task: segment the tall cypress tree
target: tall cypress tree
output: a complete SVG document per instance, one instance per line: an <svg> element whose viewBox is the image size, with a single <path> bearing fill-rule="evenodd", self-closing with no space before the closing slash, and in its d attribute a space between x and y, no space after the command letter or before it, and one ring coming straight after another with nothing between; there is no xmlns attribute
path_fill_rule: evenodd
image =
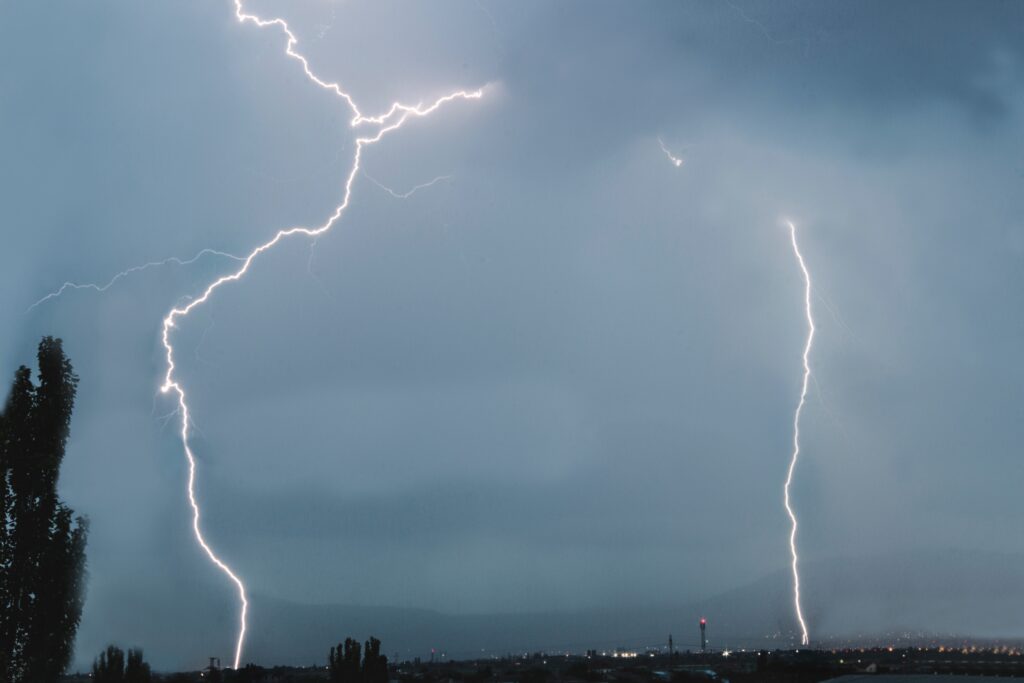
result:
<svg viewBox="0 0 1024 683"><path fill-rule="evenodd" d="M149 664L144 661L142 649L129 649L126 658L124 651L114 645L109 645L94 661L92 669L92 678L95 683L149 683L153 680Z"/></svg>
<svg viewBox="0 0 1024 683"><path fill-rule="evenodd" d="M336 647L331 647L328 662L328 679L333 683L388 683L388 666L387 657L380 654L381 641L374 637L366 641L362 660L360 660L360 642L351 638L346 638L344 644L339 643Z"/></svg>
<svg viewBox="0 0 1024 683"><path fill-rule="evenodd" d="M379 652L381 644L380 640L374 637L370 637L370 639L365 643L363 669L363 683L387 683L388 679L388 674L387 657Z"/></svg>
<svg viewBox="0 0 1024 683"><path fill-rule="evenodd" d="M329 679L332 683L362 683L363 679L361 667L360 652L360 642L351 638L346 638L343 644L339 643L336 647L331 648L328 661Z"/></svg>
<svg viewBox="0 0 1024 683"><path fill-rule="evenodd" d="M45 337L38 348L39 384L34 386L29 368L20 367L0 419L0 511L4 517L0 526L0 681L15 683L47 683L58 680L70 660L84 599L84 580L87 522L59 500L56 489L68 435L78 380L58 338Z"/></svg>

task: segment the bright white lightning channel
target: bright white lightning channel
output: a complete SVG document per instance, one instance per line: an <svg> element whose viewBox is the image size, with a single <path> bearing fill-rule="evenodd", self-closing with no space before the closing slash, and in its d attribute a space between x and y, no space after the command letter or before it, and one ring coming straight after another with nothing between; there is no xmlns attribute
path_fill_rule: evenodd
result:
<svg viewBox="0 0 1024 683"><path fill-rule="evenodd" d="M319 87L332 92L345 101L353 113L350 125L355 128L369 124L378 126L374 132L356 138L353 165L345 181L342 201L322 224L316 227L292 227L278 231L271 239L255 248L243 259L240 268L211 282L199 296L186 305L173 308L163 320L161 339L166 352L167 369L161 391L176 393L181 420L180 436L188 463L187 497L192 511L192 526L196 540L213 564L227 576L237 589L241 605L233 668L239 668L246 634L248 601L244 582L214 551L204 537L201 528L201 511L195 495L196 459L190 445L190 415L184 386L175 376L174 349L171 339L171 330L176 327L178 321L209 300L212 294L223 285L241 279L248 271L255 258L287 237L301 235L315 238L331 229L349 205L353 183L359 171L363 148L377 142L388 133L399 128L411 117L426 117L444 104L459 99L479 99L483 94L482 90L453 92L437 99L430 106L393 103L384 114L370 117L362 114L351 95L344 91L338 83L324 81L312 72L307 58L295 50L299 41L283 18L264 19L245 11L241 0L234 0L235 16L240 23L250 23L260 28L277 27L286 37L285 55L299 62L306 77Z"/></svg>
<svg viewBox="0 0 1024 683"><path fill-rule="evenodd" d="M795 226L791 221L786 221L789 228L792 245L799 267L804 277L805 287L804 301L808 332L802 356L803 374L800 396L794 415L793 426L793 450L784 486L784 505L791 522L789 541L791 555L795 613L801 629L801 645L809 645L809 634L802 610L800 592L800 585L796 539L798 527L798 521L791 504L790 490L796 465L800 454L800 434L799 427L801 415L806 402L811 374L809 359L816 328L813 320L811 300L812 287L810 274L798 245Z"/></svg>
<svg viewBox="0 0 1024 683"><path fill-rule="evenodd" d="M677 168L681 167L684 163L683 159L674 155L668 148L660 137L657 140L663 152L672 164Z"/></svg>

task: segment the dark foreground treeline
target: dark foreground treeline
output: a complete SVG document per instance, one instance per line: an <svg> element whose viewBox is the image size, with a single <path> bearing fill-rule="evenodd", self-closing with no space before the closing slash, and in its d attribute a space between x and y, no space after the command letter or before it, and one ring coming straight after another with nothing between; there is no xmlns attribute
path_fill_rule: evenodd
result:
<svg viewBox="0 0 1024 683"><path fill-rule="evenodd" d="M235 670L221 668L217 660L212 660L207 668L200 671L169 674L154 674L144 659L142 650L132 648L127 653L112 644L94 660L91 673L65 677L63 681L89 681L93 683L228 683L300 683L304 681L327 681L331 683L388 683L390 675L387 657L380 653L381 642L372 636L362 647L357 640L349 638L329 650L326 666L303 668L284 667L268 668L251 665Z"/></svg>
<svg viewBox="0 0 1024 683"><path fill-rule="evenodd" d="M699 683L712 681L738 683L820 683L843 675L884 674L944 674L1024 678L1024 658L1021 654L992 651L972 653L914 648L892 649L815 650L720 653L687 653L644 655L630 659L606 656L550 655L542 653L496 659L434 663L409 662L377 668L384 660L372 660L369 666L358 657L359 645L350 639L329 652L327 666L266 668L250 666L238 671L208 669L202 672L156 675L147 680L175 683L199 683L207 681L222 683L301 683L347 681L358 683L385 675L390 683ZM84 676L67 678L68 683L95 680Z"/></svg>

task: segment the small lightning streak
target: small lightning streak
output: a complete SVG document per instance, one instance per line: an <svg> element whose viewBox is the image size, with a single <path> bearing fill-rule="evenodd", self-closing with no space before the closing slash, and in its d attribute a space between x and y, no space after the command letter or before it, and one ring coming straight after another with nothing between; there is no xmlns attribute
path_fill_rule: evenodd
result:
<svg viewBox="0 0 1024 683"><path fill-rule="evenodd" d="M663 152L674 166L678 168L682 166L684 162L682 158L674 156L672 152L668 148L659 136L658 142Z"/></svg>
<svg viewBox="0 0 1024 683"><path fill-rule="evenodd" d="M404 193L399 193L390 188L363 171L362 175L369 180L375 185L392 196L397 199L407 199L420 190L428 188L444 180L450 179L451 175L444 175L436 177L428 182L417 185Z"/></svg>
<svg viewBox="0 0 1024 683"><path fill-rule="evenodd" d="M241 605L233 668L238 669L241 659L247 625L248 599L243 581L211 548L201 531L201 511L195 495L196 459L190 444L190 415L184 386L175 376L174 347L171 341L171 330L176 327L177 321L208 301L215 291L225 284L239 280L246 274L255 259L289 236L300 235L315 238L327 232L341 217L350 202L353 183L359 171L363 148L377 142L390 132L399 128L411 117L425 117L446 103L459 99L465 100L482 98L483 91L457 91L439 98L428 106L395 103L382 115L369 117L362 114L351 96L336 83L324 81L313 73L306 57L295 50L299 41L283 18L264 19L244 11L242 0L234 0L235 15L240 24L251 23L260 28L275 27L281 30L286 38L285 54L300 63L307 78L319 87L332 92L345 101L354 113L349 125L356 127L367 124L377 124L377 132L356 138L353 164L345 181L342 201L319 227L292 227L278 231L271 239L252 250L242 261L240 268L211 282L201 294L186 305L175 307L163 318L161 339L166 353L167 368L161 392L175 392L181 419L180 436L188 463L187 497L192 511L192 526L196 540L212 563L228 577L237 589Z"/></svg>
<svg viewBox="0 0 1024 683"><path fill-rule="evenodd" d="M801 392L794 416L793 427L793 451L784 486L784 505L791 522L791 531L789 537L789 543L792 560L792 566L795 610L802 632L801 645L809 645L809 635L807 626L803 616L800 597L800 587L796 541L798 522L794 511L791 505L790 490L800 451L800 437L799 426L801 414L806 403L811 373L809 361L815 330L811 304L812 292L811 277L797 243L795 224L788 221L793 250L805 281L805 308L808 327L808 333L803 353L803 375Z"/></svg>
<svg viewBox="0 0 1024 683"><path fill-rule="evenodd" d="M803 43L805 57L808 55L810 47L810 39L806 37L802 39L797 38L784 40L781 40L775 37L765 24L752 17L740 7L729 0L722 0L738 14L743 21L756 27L766 39L775 44L780 46L799 43Z"/></svg>
<svg viewBox="0 0 1024 683"><path fill-rule="evenodd" d="M30 312L37 307L48 301L59 297L66 291L70 289L76 290L89 289L101 293L106 291L124 277L137 272L160 266L172 264L184 266L194 263L206 255L214 255L238 261L245 261L243 257L211 249L203 249L190 259L184 260L177 257L172 257L159 261L155 261L132 267L118 273L105 284L65 282L60 288L48 294L34 303L26 309L26 313Z"/></svg>

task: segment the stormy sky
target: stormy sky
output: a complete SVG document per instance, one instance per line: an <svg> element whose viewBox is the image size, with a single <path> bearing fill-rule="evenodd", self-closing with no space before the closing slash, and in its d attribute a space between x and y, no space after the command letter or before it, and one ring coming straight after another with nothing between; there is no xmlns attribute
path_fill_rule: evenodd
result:
<svg viewBox="0 0 1024 683"><path fill-rule="evenodd" d="M946 553L999 552L1023 560L1024 433L1024 5L1013 2L473 2L259 1L248 8L288 18L316 72L345 85L366 113L486 85L481 101L454 103L367 148L344 221L317 242L294 237L258 259L246 280L223 288L175 331L181 377L191 396L206 535L260 601L429 608L452 614L549 612L703 599L777 573L789 561L781 489L789 454L804 335L803 284L782 219L794 220L814 283L813 383L802 425L804 453L793 482L802 554L810 565L929 552L937 572ZM355 147L345 103L311 85L283 54L281 33L238 25L228 1L155 2L5 2L0 10L0 375L10 379L45 333L62 337L82 381L60 488L69 505L90 517L89 587L76 662L87 662L108 640L129 644L144 624L157 624L167 641L142 643L158 666L197 666L232 647L235 610L230 586L193 543L184 492L186 468L169 399L158 392L164 367L158 333L164 314L235 264L217 255L133 273L104 292L73 290L26 313L31 304L66 281L103 283L126 267L211 248L242 255L284 226L320 224L339 201ZM810 609L839 633L845 615L822 591ZM1024 637L1024 618L986 612L975 617ZM394 198L369 178L402 193L439 176L448 177L405 198ZM211 596L213 608L197 617L196 595ZM676 168L662 151L658 138L686 163Z"/></svg>

